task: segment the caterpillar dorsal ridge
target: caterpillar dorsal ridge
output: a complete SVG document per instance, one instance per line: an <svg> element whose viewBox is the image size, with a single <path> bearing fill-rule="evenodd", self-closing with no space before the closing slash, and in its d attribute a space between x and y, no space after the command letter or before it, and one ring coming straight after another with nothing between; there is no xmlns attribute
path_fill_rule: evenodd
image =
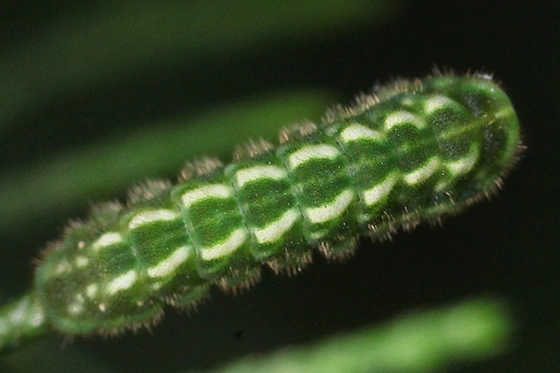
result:
<svg viewBox="0 0 560 373"><path fill-rule="evenodd" d="M278 273L296 274L310 262L315 247L328 258L347 257L355 250L359 235L383 240L400 229L411 229L422 221L435 222L494 192L521 150L519 121L508 97L490 76L482 74L434 74L423 79L399 80L368 95L361 95L353 106L329 111L320 124L306 122L280 131L278 146L259 139L237 147L231 162L224 165L218 158L203 158L187 164L176 182L149 181L132 188L125 203L112 202L98 206L85 221L70 223L59 240L48 246L38 264L33 287L29 293L0 310L0 348L51 331L67 336L96 334L107 335L151 325L160 318L166 305L191 308L207 296L213 284L233 293L259 281L262 266L266 265Z"/></svg>

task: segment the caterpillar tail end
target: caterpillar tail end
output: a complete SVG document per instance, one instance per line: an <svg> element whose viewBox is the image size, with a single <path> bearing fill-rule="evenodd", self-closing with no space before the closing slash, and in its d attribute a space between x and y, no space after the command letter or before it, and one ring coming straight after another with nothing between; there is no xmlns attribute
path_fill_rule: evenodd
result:
<svg viewBox="0 0 560 373"><path fill-rule="evenodd" d="M40 306L32 292L27 292L26 294L0 308L0 354L17 348L26 342L48 333L49 329L46 323L43 308Z"/></svg>

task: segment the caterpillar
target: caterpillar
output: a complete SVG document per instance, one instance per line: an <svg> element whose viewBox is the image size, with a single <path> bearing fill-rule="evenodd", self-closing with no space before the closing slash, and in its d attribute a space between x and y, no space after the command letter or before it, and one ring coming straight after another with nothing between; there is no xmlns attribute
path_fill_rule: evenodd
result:
<svg viewBox="0 0 560 373"><path fill-rule="evenodd" d="M258 281L264 264L277 273L295 274L310 263L314 248L318 248L327 258L344 258L352 255L360 235L383 240L401 229L411 229L423 221L436 222L493 193L501 186L502 178L518 157L521 147L519 122L509 98L491 76L477 73L463 75L435 74L422 79L400 80L374 90L373 94L360 96L352 107L330 110L319 125L307 122L280 131L278 146L261 139L237 147L230 164L225 165L216 158L205 158L186 164L175 184L168 181L149 181L131 188L126 203L112 202L97 206L85 222L71 222L59 240L48 245L38 262L32 290L0 310L0 349L16 345L21 341L54 331L66 336L97 334L108 335L152 325L159 320L166 305L191 309L208 295L212 285L231 292L252 286Z"/></svg>

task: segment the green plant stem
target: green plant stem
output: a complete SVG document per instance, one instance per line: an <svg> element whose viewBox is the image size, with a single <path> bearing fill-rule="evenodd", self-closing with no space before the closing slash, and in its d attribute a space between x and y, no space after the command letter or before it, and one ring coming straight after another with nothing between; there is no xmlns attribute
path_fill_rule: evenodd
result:
<svg viewBox="0 0 560 373"><path fill-rule="evenodd" d="M11 349L16 349L24 342L49 333L42 307L36 302L36 298L32 292L28 292L19 298L0 308L0 352Z"/></svg>

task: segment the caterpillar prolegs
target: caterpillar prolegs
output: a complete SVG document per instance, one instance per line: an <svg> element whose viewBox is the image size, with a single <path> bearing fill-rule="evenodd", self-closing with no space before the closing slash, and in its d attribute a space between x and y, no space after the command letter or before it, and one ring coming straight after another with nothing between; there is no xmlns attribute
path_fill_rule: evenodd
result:
<svg viewBox="0 0 560 373"><path fill-rule="evenodd" d="M313 248L318 248L328 258L345 257L353 252L359 235L381 240L401 228L415 227L419 222L438 220L495 191L505 173L516 159L520 145L520 131L517 117L508 97L489 76L478 74L462 76L437 74L423 79L396 82L358 99L355 105L330 111L320 124L306 123L281 131L279 146L260 140L238 147L231 163L224 165L217 159L204 159L187 164L175 185L166 181L152 181L132 188L126 204L108 203L95 208L86 222L70 224L59 241L49 245L38 264L32 291L0 311L0 349L23 338L51 331L71 336L91 333L110 334L151 324L162 315L164 306L191 307L208 295L211 286L216 285L225 290L235 290L255 283L264 264L279 272L295 273L309 263Z"/></svg>

